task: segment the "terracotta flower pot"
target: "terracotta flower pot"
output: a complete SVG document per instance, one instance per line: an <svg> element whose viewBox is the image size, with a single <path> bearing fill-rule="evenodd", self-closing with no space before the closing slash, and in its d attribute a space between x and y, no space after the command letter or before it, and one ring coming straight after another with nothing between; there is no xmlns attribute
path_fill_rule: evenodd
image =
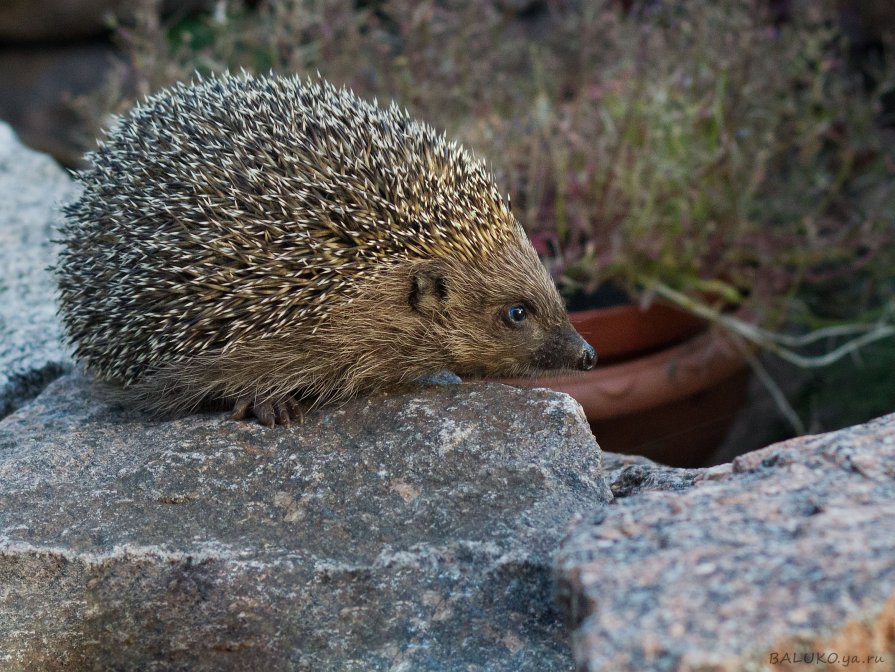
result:
<svg viewBox="0 0 895 672"><path fill-rule="evenodd" d="M655 304L643 312L635 306L622 306L571 313L571 322L599 353L598 365L593 371L539 379L514 379L511 384L549 388L568 393L581 403L597 439L604 450L641 455L674 466L700 466L720 443L744 400L748 373L744 358L732 343L694 316L669 306Z"/></svg>

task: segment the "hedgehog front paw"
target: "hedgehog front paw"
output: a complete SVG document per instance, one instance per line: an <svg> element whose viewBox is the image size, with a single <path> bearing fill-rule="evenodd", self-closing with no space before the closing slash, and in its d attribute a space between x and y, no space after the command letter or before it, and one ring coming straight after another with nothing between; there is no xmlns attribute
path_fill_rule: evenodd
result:
<svg viewBox="0 0 895 672"><path fill-rule="evenodd" d="M288 426L295 422L304 423L304 410L301 403L291 396L275 399L267 399L259 403L253 394L247 394L237 398L231 417L235 420L244 420L250 412L258 419L260 423L268 427L273 427L277 424Z"/></svg>

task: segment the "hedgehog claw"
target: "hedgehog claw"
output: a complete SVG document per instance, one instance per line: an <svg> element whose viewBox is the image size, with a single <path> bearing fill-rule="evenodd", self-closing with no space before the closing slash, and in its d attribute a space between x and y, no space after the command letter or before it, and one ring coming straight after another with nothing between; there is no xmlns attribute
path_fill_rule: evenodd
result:
<svg viewBox="0 0 895 672"><path fill-rule="evenodd" d="M248 395L245 395L238 398L235 403L231 418L234 420L242 420L246 418L248 412L252 405L252 397Z"/></svg>
<svg viewBox="0 0 895 672"><path fill-rule="evenodd" d="M285 400L281 401L278 401L273 404L276 412L276 419L278 423L285 426L289 426L292 420L287 402Z"/></svg>
<svg viewBox="0 0 895 672"><path fill-rule="evenodd" d="M260 423L268 427L273 427L277 424L288 426L297 420L303 425L304 417L302 404L291 397L275 400L270 399L256 404L254 396L249 394L237 398L231 415L233 420L243 420L248 416L249 412L257 418Z"/></svg>
<svg viewBox="0 0 895 672"><path fill-rule="evenodd" d="M273 403L270 399L254 405L252 410L253 414L257 417L260 423L270 428L274 427L276 423L276 415Z"/></svg>
<svg viewBox="0 0 895 672"><path fill-rule="evenodd" d="M300 402L291 397L286 400L289 409L289 413L292 420L297 420L299 424L304 424L305 408Z"/></svg>

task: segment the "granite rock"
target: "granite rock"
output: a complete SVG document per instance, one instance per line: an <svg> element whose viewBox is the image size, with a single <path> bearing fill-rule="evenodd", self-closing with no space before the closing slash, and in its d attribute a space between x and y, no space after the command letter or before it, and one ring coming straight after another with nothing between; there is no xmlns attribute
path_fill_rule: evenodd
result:
<svg viewBox="0 0 895 672"><path fill-rule="evenodd" d="M55 380L38 398L0 422L0 670L561 670L573 667L566 632L552 604L552 557L572 515L598 507L611 497L600 475L600 453L579 406L570 397L545 390L519 390L495 384L441 385L357 400L337 409L314 412L301 427L270 429L211 413L161 423L100 400L77 373Z"/></svg>
<svg viewBox="0 0 895 672"><path fill-rule="evenodd" d="M76 188L69 176L49 157L24 148L8 126L0 122L0 419L32 397L71 364L61 341L61 330L55 316L55 284L47 268L53 261L55 252L50 241L58 221L58 205L74 197Z"/></svg>
<svg viewBox="0 0 895 672"><path fill-rule="evenodd" d="M801 437L738 457L730 463L702 470L676 470L635 459L608 456L608 476L617 500L581 519L564 542L556 566L559 601L573 630L573 650L579 670L718 672L741 670L895 670L895 414L870 423L823 435Z"/></svg>

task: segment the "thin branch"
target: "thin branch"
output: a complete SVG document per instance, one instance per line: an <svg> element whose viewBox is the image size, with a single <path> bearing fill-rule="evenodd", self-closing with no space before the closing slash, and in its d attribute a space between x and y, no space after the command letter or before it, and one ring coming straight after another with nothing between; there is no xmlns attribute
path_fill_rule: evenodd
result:
<svg viewBox="0 0 895 672"><path fill-rule="evenodd" d="M789 423L796 435L802 435L806 433L806 428L798 414L787 399L785 394L752 350L739 339L733 339L736 345L756 376L771 396L781 414Z"/></svg>
<svg viewBox="0 0 895 672"><path fill-rule="evenodd" d="M725 314L693 299L659 282L649 280L649 286L656 294L713 323L718 324L739 336L801 368L820 368L831 364L873 342L895 336L895 325L882 320L872 324L855 324L830 327L819 329L802 336L790 336L768 331L730 315ZM823 355L807 356L795 352L790 348L808 345L824 338L848 336L856 334L861 334Z"/></svg>

